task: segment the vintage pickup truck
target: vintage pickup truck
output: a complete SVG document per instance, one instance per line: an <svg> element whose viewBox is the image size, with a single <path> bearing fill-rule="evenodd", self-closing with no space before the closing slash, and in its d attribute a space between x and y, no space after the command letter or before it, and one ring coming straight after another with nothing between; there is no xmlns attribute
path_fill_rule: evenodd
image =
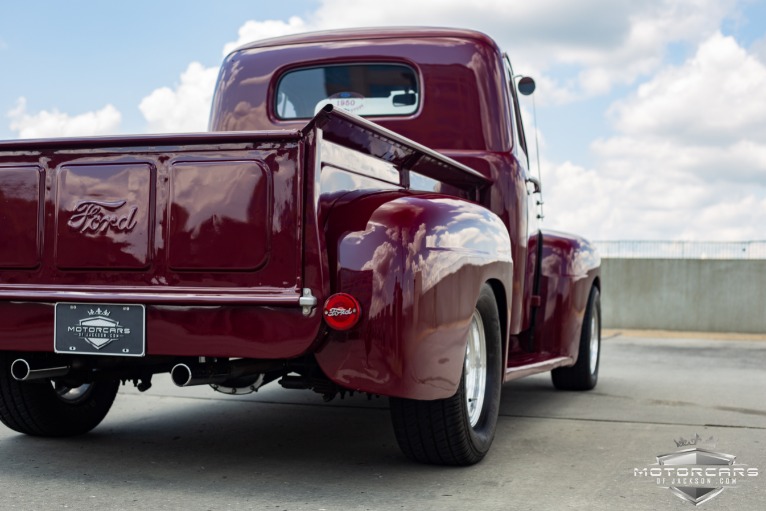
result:
<svg viewBox="0 0 766 511"><path fill-rule="evenodd" d="M514 76L510 61L487 35L462 29L390 28L315 33L265 40L239 48L225 59L217 82L208 133L0 142L0 420L15 431L38 436L78 435L97 427L110 409L121 381L148 390L154 374L169 373L176 386L207 385L229 394L251 392L273 381L292 389L313 389L327 399L353 391L389 397L393 428L401 449L411 459L426 463L465 465L482 460L494 438L503 381L551 370L556 388L587 390L596 385L600 348L600 258L583 238L538 229L540 186L530 172L518 96L534 88L533 80Z"/></svg>

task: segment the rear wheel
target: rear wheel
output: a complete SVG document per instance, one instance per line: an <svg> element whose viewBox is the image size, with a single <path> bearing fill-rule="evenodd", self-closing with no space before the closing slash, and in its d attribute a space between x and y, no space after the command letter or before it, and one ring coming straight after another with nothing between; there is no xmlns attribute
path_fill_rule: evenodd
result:
<svg viewBox="0 0 766 511"><path fill-rule="evenodd" d="M36 436L57 437L72 436L86 433L96 427L104 418L111 407L120 385L118 380L100 380L72 387L60 380L45 379L30 381L17 381L12 377L10 367L15 357L8 353L0 353L0 420L8 427L18 432Z"/></svg>
<svg viewBox="0 0 766 511"><path fill-rule="evenodd" d="M555 387L562 390L592 390L597 384L600 361L601 343L601 323L600 294L598 289L594 286L590 293L582 327L577 361L574 366L554 369L552 373L552 380Z"/></svg>
<svg viewBox="0 0 766 511"><path fill-rule="evenodd" d="M502 350L499 317L494 295L489 285L484 285L471 320L467 341L463 373L456 394L448 398L431 401L423 401L399 398L390 398L392 420L398 444L406 456L415 461L425 463L449 465L471 465L481 460L489 450L494 437L499 410L502 379Z"/></svg>

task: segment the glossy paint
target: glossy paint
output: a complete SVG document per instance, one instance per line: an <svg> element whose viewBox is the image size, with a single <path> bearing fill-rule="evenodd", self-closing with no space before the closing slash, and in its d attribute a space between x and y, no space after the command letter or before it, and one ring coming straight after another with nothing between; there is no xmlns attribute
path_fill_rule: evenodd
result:
<svg viewBox="0 0 766 511"><path fill-rule="evenodd" d="M146 303L148 355L222 356L264 358L283 358L301 355L315 343L322 320L317 313L305 318L298 304L303 286L303 254L294 248L302 244L302 163L306 141L300 132L281 131L252 134L223 134L0 142L0 218L8 218L2 233L0 260L0 348L21 351L50 351L54 302L83 301L114 303Z"/></svg>
<svg viewBox="0 0 766 511"><path fill-rule="evenodd" d="M346 333L330 332L315 358L326 375L343 387L374 393L431 400L453 394L461 378L466 336L480 287L485 281L494 283L500 304L509 304L513 266L508 231L498 216L474 202L489 183L484 175L367 121L330 108L312 122L318 142L314 146L319 169L318 224L325 226L323 240L328 261L331 290L351 294L359 300L364 314L360 324ZM422 193L413 188L413 173L429 180L438 193Z"/></svg>
<svg viewBox="0 0 766 511"><path fill-rule="evenodd" d="M474 199L498 215L509 229L514 261L513 295L521 297L510 304L511 331L517 334L528 328L530 319L522 306L532 298L525 286L527 246L526 180L530 177L524 158L520 158L513 132L511 99L501 51L493 40L481 33L465 30L420 27L415 29L398 28L354 29L284 37L253 43L229 55L224 61L213 101L210 128L217 131L290 128L299 129L304 121L283 121L274 116L275 86L280 76L292 69L336 62L388 62L405 64L418 72L422 92L421 109L413 115L405 117L370 117L376 124L452 158L482 174L487 184L480 189L480 196Z"/></svg>
<svg viewBox="0 0 766 511"><path fill-rule="evenodd" d="M350 193L335 204L328 218L327 242L334 252L330 258L337 260L335 288L356 296L365 312L359 325L347 333L331 335L315 357L325 373L342 386L381 394L422 399L433 399L454 394L462 374L468 329L481 285L486 282L493 282L501 302L508 300L513 267L507 230L497 216L474 203L445 196L401 191L375 194Z"/></svg>
<svg viewBox="0 0 766 511"><path fill-rule="evenodd" d="M527 217L529 172L512 123L515 106L500 49L484 34L461 30L420 28L353 30L286 37L253 44L231 53L223 64L213 101L210 130L227 133L0 142L0 218L8 227L0 235L0 350L52 351L53 303L73 301L146 304L148 355L240 357L281 360L312 354L325 374L342 387L379 394L422 399L444 398L454 393L460 378L468 330L481 285L489 283L497 299L506 347L508 379L573 363L588 290L599 281L598 258L584 239L552 233L539 238ZM322 109L312 121L281 121L274 116L275 86L283 72L299 67L340 62L385 62L406 64L417 72L422 94L419 111L405 117L362 119L331 108ZM359 300L363 314L359 323L346 332L330 331L321 320L321 307L304 311L298 300L308 289L319 305L334 292L348 292Z"/></svg>
<svg viewBox="0 0 766 511"><path fill-rule="evenodd" d="M497 115L506 110L502 60L496 44L485 35L469 31L425 28L411 29L382 28L378 29L335 31L321 34L289 36L255 43L230 54L223 63L214 96L209 129L216 131L233 131L284 128L300 129L306 122L301 120L287 121L278 119L274 113L275 91L278 78L290 69L342 62L379 62L402 63L416 70L420 77L422 96L420 110L407 118L371 117L376 123L414 141L434 149L493 151L510 149L511 141L508 125ZM499 113L488 112L500 108Z"/></svg>
<svg viewBox="0 0 766 511"><path fill-rule="evenodd" d="M528 217L528 203L539 198L530 194L530 176L523 148L515 136L514 111L520 109L509 86L510 79L500 51L492 40L476 32L442 29L391 29L351 30L280 38L253 44L231 54L224 63L214 101L211 130L270 129L295 125L273 116L274 80L290 69L333 62L399 62L418 70L422 93L422 107L415 115L399 118L370 118L377 124L453 158L480 173L487 184L478 183L475 194L462 184L427 182L427 187L419 188L473 200L491 211L504 223L511 242L513 276L507 284L507 300L503 303L507 320L508 379L573 363L584 304L574 298L587 295L591 285L598 285L599 265L596 258L582 259L580 238L557 235L556 242L563 261L569 265L584 262L585 279L545 271L538 275L538 258L550 263L551 236L544 236L545 254L539 254L535 219ZM341 349L336 355L343 364L364 360L335 380L348 387L371 390L360 382L373 374L391 374L385 364L373 365L368 351L349 358ZM326 223L330 266L343 254L335 254L332 239L333 222ZM321 187L330 199L319 202L328 211L342 193L334 193L324 182ZM364 185L357 175L357 187L390 189L391 180L369 181ZM318 357L329 376L342 373L339 362L332 369L321 351ZM342 143L369 152L371 148L356 147L352 129ZM421 184L416 178L403 181L404 188L417 189ZM331 267L332 288L338 290L341 279ZM399 158L392 167L405 168L406 158ZM465 289L456 285L451 292L460 295ZM546 326L534 328L537 318ZM549 300L559 300L559 305L548 304ZM399 366L407 363L400 354ZM386 348L391 353L398 353L395 347ZM414 224L403 228L415 230ZM453 390L452 382L444 387ZM331 170L339 178L342 173ZM367 219L367 210L360 219ZM543 337L553 334L546 342Z"/></svg>
<svg viewBox="0 0 766 511"><path fill-rule="evenodd" d="M592 286L600 287L600 258L594 247L585 239L554 231L543 231L542 257L540 263L542 277L540 283L541 304L534 330L534 351L544 356L557 357L569 357L576 362L580 336L580 332L589 294Z"/></svg>
<svg viewBox="0 0 766 511"><path fill-rule="evenodd" d="M2 208L0 212L0 223L5 240L0 245L0 266L5 268L28 269L37 267L40 263L40 218L43 183L43 175L42 168L36 165L19 165L15 166L0 167L0 193Z"/></svg>

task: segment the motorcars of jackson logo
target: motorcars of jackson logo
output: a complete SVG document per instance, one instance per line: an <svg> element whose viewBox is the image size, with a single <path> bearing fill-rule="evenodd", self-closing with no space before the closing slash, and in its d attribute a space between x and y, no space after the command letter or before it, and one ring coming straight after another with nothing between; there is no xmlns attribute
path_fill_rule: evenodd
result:
<svg viewBox="0 0 766 511"><path fill-rule="evenodd" d="M109 317L111 314L109 310L104 307L103 311L100 307L95 310L92 309L88 311L88 317L79 320L77 325L73 325L67 326L67 332L76 335L84 340L94 347L99 350L103 348L112 342L130 334L130 328L121 326L119 322Z"/></svg>
<svg viewBox="0 0 766 511"><path fill-rule="evenodd" d="M679 498L696 506L715 498L728 488L736 488L758 477L759 473L758 468L735 462L737 456L715 451L715 440L712 436L705 441L698 433L689 439L682 437L674 440L678 451L656 456L657 462L647 466L633 469L634 477L653 481L658 487L668 489Z"/></svg>

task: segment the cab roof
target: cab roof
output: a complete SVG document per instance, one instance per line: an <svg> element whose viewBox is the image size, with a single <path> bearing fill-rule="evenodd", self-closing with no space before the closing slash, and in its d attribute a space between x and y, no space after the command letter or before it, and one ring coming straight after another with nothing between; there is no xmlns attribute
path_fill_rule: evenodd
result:
<svg viewBox="0 0 766 511"><path fill-rule="evenodd" d="M439 27L368 27L364 28L356 28L309 32L272 38L265 39L248 43L237 48L234 52L250 49L278 46L358 40L387 39L402 39L447 37L476 40L493 47L497 48L496 42L484 33L478 31L466 29Z"/></svg>

